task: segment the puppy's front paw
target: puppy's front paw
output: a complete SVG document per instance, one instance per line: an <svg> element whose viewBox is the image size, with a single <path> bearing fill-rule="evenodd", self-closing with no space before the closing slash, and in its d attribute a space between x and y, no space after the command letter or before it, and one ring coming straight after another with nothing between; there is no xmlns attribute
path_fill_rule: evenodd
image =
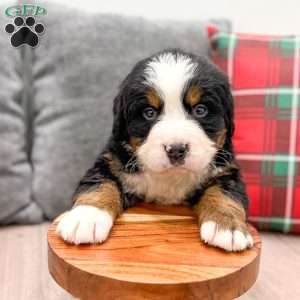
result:
<svg viewBox="0 0 300 300"><path fill-rule="evenodd" d="M253 246L253 239L247 229L246 225L244 224L238 227L233 226L229 229L214 221L206 221L201 224L200 231L200 235L202 240L206 243L223 249L227 251L240 251L244 250Z"/></svg>
<svg viewBox="0 0 300 300"><path fill-rule="evenodd" d="M111 215L106 211L89 205L79 205L63 215L59 222L57 226L56 231L64 240L70 243L77 244L75 245L86 243L100 243L106 240L113 224L113 219Z"/></svg>

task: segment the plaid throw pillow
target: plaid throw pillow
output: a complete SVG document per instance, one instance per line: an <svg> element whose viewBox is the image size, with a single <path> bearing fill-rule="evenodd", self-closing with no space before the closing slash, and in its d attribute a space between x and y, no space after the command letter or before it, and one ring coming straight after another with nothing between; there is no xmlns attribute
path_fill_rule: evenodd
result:
<svg viewBox="0 0 300 300"><path fill-rule="evenodd" d="M235 101L235 113L236 129L234 139L235 148L250 199L249 220L260 229L275 230L294 233L300 233L300 103L300 37L279 37L255 36L240 34L229 34L217 32L211 36L214 62L228 74L232 84Z"/></svg>

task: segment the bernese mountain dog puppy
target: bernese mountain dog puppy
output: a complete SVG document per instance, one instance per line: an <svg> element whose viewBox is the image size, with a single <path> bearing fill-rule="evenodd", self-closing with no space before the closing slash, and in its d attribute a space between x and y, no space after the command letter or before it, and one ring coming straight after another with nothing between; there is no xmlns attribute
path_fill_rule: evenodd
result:
<svg viewBox="0 0 300 300"><path fill-rule="evenodd" d="M87 243L100 243L106 240L116 218L125 209L140 201L153 202L161 204L174 204L189 205L193 208L198 219L200 239L206 243L230 251L241 251L253 245L253 240L247 228L246 221L248 201L233 150L232 137L234 131L233 112L233 101L227 76L207 59L176 49L171 49L157 53L137 63L121 85L119 92L114 101L114 120L111 138L93 166L81 180L74 195L74 207L62 216L57 227L57 232L65 241L76 244Z"/></svg>

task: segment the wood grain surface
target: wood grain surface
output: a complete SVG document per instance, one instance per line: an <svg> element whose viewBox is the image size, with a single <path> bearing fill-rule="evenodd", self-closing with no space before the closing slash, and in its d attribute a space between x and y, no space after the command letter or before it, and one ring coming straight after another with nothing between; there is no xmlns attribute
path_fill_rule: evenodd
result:
<svg viewBox="0 0 300 300"><path fill-rule="evenodd" d="M85 245L75 246L67 244L58 237L55 232L55 223L50 226L48 233L48 260L50 273L58 284L75 296L83 300L114 299L134 300L151 299L185 299L208 299L223 300L236 298L249 289L255 282L258 272L261 243L257 232L251 228L255 243L252 249L239 253L229 253L203 244L200 240L197 222L189 208L173 206L155 206L151 204L145 204L128 210L116 221L109 239L101 245Z"/></svg>

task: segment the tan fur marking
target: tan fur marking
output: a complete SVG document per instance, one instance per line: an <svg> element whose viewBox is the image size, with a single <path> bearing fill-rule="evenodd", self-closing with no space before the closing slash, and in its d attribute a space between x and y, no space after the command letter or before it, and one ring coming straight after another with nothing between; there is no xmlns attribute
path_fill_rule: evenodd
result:
<svg viewBox="0 0 300 300"><path fill-rule="evenodd" d="M245 211L241 204L235 201L228 196L221 190L219 186L215 185L207 189L198 204L194 207L195 211L199 218L199 223L201 224L207 221L213 221L217 223L222 229L238 229L243 232L247 232L246 220L246 216Z"/></svg>
<svg viewBox="0 0 300 300"><path fill-rule="evenodd" d="M225 129L220 130L218 133L217 133L215 141L217 146L220 148L223 147L224 143L225 143L227 130Z"/></svg>
<svg viewBox="0 0 300 300"><path fill-rule="evenodd" d="M75 200L75 206L80 205L91 205L98 208L107 210L111 214L114 219L120 214L122 209L120 192L116 184L110 181L108 181L103 183L96 189L79 194Z"/></svg>
<svg viewBox="0 0 300 300"><path fill-rule="evenodd" d="M146 94L149 104L155 108L158 109L160 108L162 104L160 99L158 95L155 91L156 90L150 89L149 89Z"/></svg>
<svg viewBox="0 0 300 300"><path fill-rule="evenodd" d="M199 87L195 86L191 86L188 90L186 96L186 102L192 107L199 103L201 99L203 92Z"/></svg>
<svg viewBox="0 0 300 300"><path fill-rule="evenodd" d="M140 138L134 137L130 137L129 143L133 150L135 151L139 148L142 143L142 140Z"/></svg>

